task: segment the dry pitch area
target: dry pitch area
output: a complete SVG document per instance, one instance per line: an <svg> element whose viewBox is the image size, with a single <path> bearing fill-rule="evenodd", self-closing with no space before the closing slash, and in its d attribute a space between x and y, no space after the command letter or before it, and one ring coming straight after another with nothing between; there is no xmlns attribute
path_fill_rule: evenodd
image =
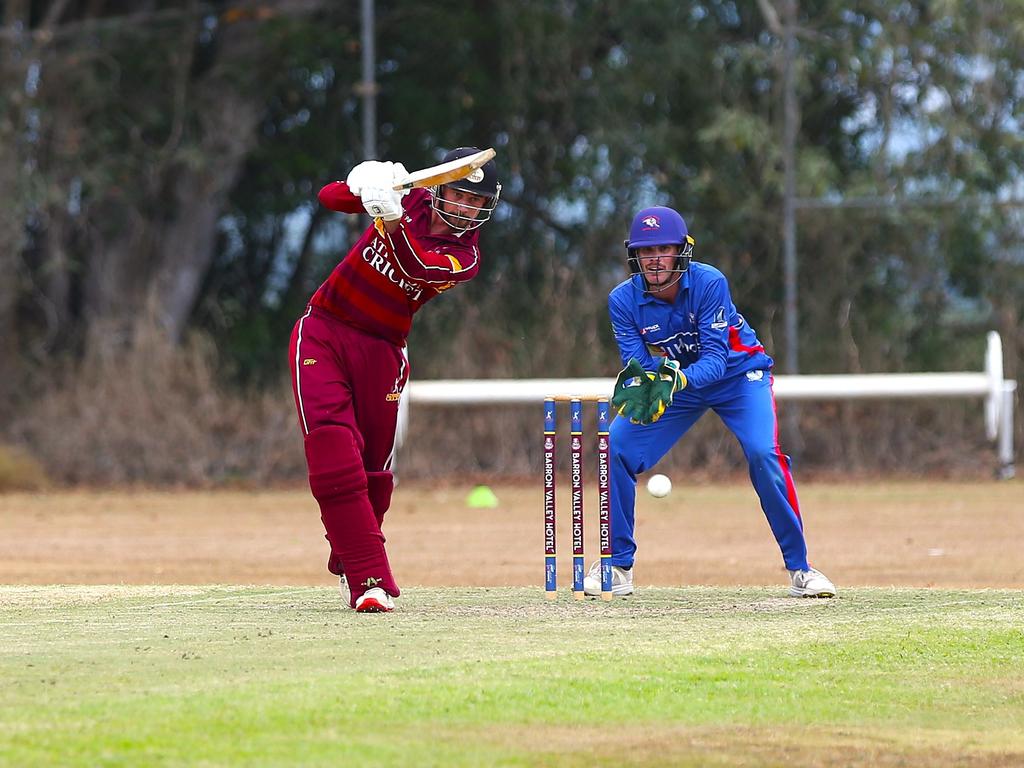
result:
<svg viewBox="0 0 1024 768"><path fill-rule="evenodd" d="M199 584L330 584L325 567L327 549L315 503L306 489L268 492L83 492L0 495L0 584L84 583ZM812 561L840 586L997 587L1024 588L1024 482L965 483L936 481L916 483L803 484L799 490ZM500 507L474 511L464 506L469 487L404 484L398 488L384 528L393 567L400 585L540 586L543 572L540 489L529 485L494 486ZM779 553L751 488L745 482L684 488L678 485L668 498L659 500L639 492L637 585L781 585L785 579ZM559 586L567 586L570 573L569 500L559 492ZM595 495L588 496L587 564L597 556Z"/></svg>

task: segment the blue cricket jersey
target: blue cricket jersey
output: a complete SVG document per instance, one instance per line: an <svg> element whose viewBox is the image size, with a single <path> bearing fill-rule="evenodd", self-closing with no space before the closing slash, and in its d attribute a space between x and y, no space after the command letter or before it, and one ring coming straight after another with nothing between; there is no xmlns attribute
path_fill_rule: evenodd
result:
<svg viewBox="0 0 1024 768"><path fill-rule="evenodd" d="M609 295L608 308L614 333L624 366L632 358L636 358L645 370L656 370L660 364L656 358L666 356L679 362L688 383L687 388L701 388L752 370L768 370L774 363L758 340L754 331L737 311L732 301L727 280L723 273L710 265L692 261L679 283L679 290L672 305L654 297L643 289L644 279L635 275L616 286Z"/></svg>

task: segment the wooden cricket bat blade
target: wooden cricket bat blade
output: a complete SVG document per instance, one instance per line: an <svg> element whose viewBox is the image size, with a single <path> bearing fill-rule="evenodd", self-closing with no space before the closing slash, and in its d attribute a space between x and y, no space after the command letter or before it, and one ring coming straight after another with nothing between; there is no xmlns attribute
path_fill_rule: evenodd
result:
<svg viewBox="0 0 1024 768"><path fill-rule="evenodd" d="M444 184L459 180L470 176L496 155L496 151L491 147L472 155L412 172L401 182L393 187L396 192L416 187L426 187Z"/></svg>

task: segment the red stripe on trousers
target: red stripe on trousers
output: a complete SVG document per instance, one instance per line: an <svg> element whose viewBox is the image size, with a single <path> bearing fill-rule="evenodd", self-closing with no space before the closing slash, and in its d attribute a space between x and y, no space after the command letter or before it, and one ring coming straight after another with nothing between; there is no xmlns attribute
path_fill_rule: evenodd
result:
<svg viewBox="0 0 1024 768"><path fill-rule="evenodd" d="M778 433L778 425L779 421L774 393L774 377L769 373L770 392L772 400L773 414L775 418L774 443L776 456L786 484L787 497L797 517L802 520L800 509L794 482L787 462L781 451L779 444Z"/></svg>

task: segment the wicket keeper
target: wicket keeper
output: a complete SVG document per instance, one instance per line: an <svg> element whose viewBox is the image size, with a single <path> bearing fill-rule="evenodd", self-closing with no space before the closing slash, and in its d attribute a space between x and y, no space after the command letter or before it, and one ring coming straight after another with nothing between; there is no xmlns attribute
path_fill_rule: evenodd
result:
<svg viewBox="0 0 1024 768"><path fill-rule="evenodd" d="M727 279L717 268L692 260L694 242L681 215L669 207L654 207L642 209L633 219L626 246L630 277L611 291L608 304L611 322L624 367L617 380L611 403L623 418L616 418L610 428L612 553L613 595L633 594L635 493L637 474L651 469L709 408L715 412L738 439L748 463L749 475L790 576L790 595L798 597L834 597L837 591L829 579L809 565L800 509L788 458L780 449L777 438L777 421L771 374L773 361L733 303ZM587 595L601 594L599 561L590 570L584 584Z"/></svg>

